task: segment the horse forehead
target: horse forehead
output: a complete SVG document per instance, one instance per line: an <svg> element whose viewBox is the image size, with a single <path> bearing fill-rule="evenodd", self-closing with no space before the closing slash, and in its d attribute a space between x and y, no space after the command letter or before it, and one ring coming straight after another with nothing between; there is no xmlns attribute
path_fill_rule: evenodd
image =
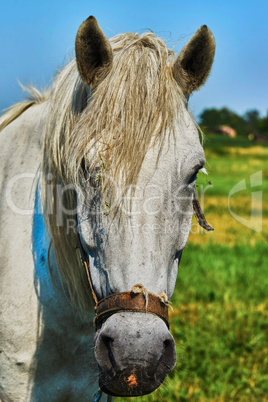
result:
<svg viewBox="0 0 268 402"><path fill-rule="evenodd" d="M183 173L193 166L205 162L205 157L203 148L200 143L198 131L195 126L191 126L191 130L185 132L180 126L177 132L168 136L160 151L158 146L160 145L150 148L146 155L140 171L138 182L139 184L144 183L144 185L149 184L158 180L165 179L166 176L175 176L183 181Z"/></svg>

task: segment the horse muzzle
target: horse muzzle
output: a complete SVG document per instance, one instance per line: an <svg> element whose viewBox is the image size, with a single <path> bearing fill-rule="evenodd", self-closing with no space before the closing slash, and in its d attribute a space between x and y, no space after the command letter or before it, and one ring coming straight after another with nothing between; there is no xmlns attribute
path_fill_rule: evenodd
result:
<svg viewBox="0 0 268 402"><path fill-rule="evenodd" d="M176 361L175 341L169 332L168 305L168 297L163 291L158 295L147 291L142 284L137 284L129 291L113 294L102 299L98 299L93 287L87 259L78 235L78 249L82 262L85 267L93 299L95 303L95 324L96 328L95 343L95 357L100 368L99 384L102 391L115 396L139 396L147 394L155 390L163 381L166 375L174 368Z"/></svg>
<svg viewBox="0 0 268 402"><path fill-rule="evenodd" d="M100 369L99 382L101 389L108 394L116 396L139 396L147 394L155 390L163 381L165 377L174 367L176 363L175 341L169 332L165 321L154 315L141 312L131 312L127 311L114 314L108 318L97 332L95 338L95 356Z"/></svg>

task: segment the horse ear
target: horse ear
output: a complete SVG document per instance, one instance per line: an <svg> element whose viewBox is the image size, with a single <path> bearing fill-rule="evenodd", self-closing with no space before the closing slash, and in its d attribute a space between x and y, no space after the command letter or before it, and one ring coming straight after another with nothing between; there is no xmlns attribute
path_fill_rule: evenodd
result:
<svg viewBox="0 0 268 402"><path fill-rule="evenodd" d="M95 17L90 15L80 26L77 33L75 43L76 60L79 73L81 78L85 84L95 86L96 84L104 79L111 69L113 60L113 55L111 46L108 40L100 28Z"/></svg>
<svg viewBox="0 0 268 402"><path fill-rule="evenodd" d="M206 25L202 25L196 32L183 48L177 57L173 67L173 76L186 95L190 95L194 90L198 90L206 81L209 75L213 63L215 51L215 41L212 33Z"/></svg>

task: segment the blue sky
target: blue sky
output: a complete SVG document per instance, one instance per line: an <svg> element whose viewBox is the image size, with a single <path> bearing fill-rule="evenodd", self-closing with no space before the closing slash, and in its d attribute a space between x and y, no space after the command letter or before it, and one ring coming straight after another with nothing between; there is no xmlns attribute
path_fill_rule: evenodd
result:
<svg viewBox="0 0 268 402"><path fill-rule="evenodd" d="M211 75L205 86L191 97L192 110L196 117L204 108L226 106L240 113L256 108L265 116L268 108L268 0L227 0L223 1L207 0L123 0L81 0L77 1L59 0L34 1L30 0L11 0L7 2L1 1L0 26L0 109L6 108L13 103L23 99L23 94L16 81L33 84L40 88L46 86L51 80L56 70L65 64L74 53L74 43L76 32L81 22L90 15L95 16L104 32L108 37L127 31L143 32L146 28L150 28L159 36L165 38L170 47L176 43L175 49L177 53L200 25L207 24L216 38L216 55Z"/></svg>

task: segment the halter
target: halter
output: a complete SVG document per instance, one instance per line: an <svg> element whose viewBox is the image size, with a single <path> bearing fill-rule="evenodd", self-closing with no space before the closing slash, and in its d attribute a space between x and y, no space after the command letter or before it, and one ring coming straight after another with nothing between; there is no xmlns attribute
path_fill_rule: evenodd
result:
<svg viewBox="0 0 268 402"><path fill-rule="evenodd" d="M88 264L88 259L81 243L80 237L78 236L78 249L82 263L85 268L91 292L95 306L95 314L94 323L96 328L100 325L103 320L116 313L124 311L139 312L143 312L153 314L161 318L169 329L168 308L169 306L167 297L163 291L158 295L147 291L142 284L137 284L132 287L131 291L127 291L110 295L104 298L99 301L93 287Z"/></svg>
<svg viewBox="0 0 268 402"><path fill-rule="evenodd" d="M168 309L169 307L167 295L163 292L158 295L147 291L142 284L137 284L129 291L127 291L110 295L100 300L99 301L93 287L88 262L88 258L81 243L80 238L78 234L78 243L77 247L81 260L81 261L85 268L91 292L95 306L95 315L94 322L96 329L102 322L105 319L116 313L126 311L149 313L157 316L163 320L169 329L169 324ZM194 187L193 202L193 207L196 218L200 226L209 231L213 231L214 230L207 222L200 206L197 196L196 190Z"/></svg>

